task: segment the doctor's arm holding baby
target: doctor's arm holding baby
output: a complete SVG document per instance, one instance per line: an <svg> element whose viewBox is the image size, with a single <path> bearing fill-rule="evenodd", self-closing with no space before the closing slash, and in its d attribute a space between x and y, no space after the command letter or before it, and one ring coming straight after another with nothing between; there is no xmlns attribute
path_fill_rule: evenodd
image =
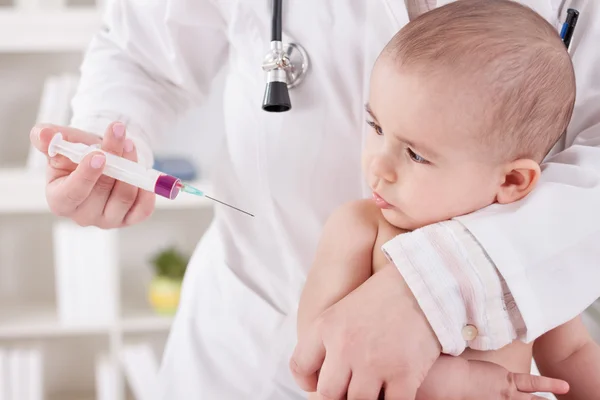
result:
<svg viewBox="0 0 600 400"><path fill-rule="evenodd" d="M444 352L464 358L441 357L427 375L414 377L423 382L415 398L529 399L528 392L549 391L564 399L591 399L600 392L600 349L587 332L578 314L599 296L598 281L600 274L593 244L599 241L600 165L600 107L598 69L575 62L575 73L568 53L553 27L537 14L515 3L464 1L441 7L408 24L383 50L373 70L367 112L372 131L363 149L363 166L375 200L354 202L339 209L328 221L300 303L298 322L299 343L290 365L302 387L326 398L375 398L383 386L386 398L412 399L415 395L396 385L392 373L408 373L396 359L394 338L407 312L391 306L409 286L417 296L418 304L409 302L406 307L423 308ZM539 165L570 124L569 149ZM434 360L438 350L425 344L423 338L411 337L423 360ZM562 381L540 380L528 375L532 353L543 375L568 381L570 388ZM395 290L381 292L385 279L394 280ZM583 221L575 204L591 212L589 219ZM400 269L406 283L387 265L390 260ZM596 47L585 56L595 55L595 64L600 66L600 53ZM575 102L575 78L592 74L578 81L579 100ZM456 123L455 114L469 118L469 124ZM412 319L409 328L424 332Z"/></svg>
<svg viewBox="0 0 600 400"><path fill-rule="evenodd" d="M457 387L458 398L481 398L488 388L491 398L539 390L564 392L563 382L545 379L530 384L526 374L502 366L530 351L530 343L537 338L545 375L565 379L574 391L573 377L554 373L569 362L543 344L547 332L549 344L570 337L562 329L600 295L600 269L596 266L600 193L600 52L596 42L600 28L600 6L590 0L582 10L572 54L577 82L577 98L565 141L567 149L547 160L531 194L509 204L495 204L462 216L454 206L444 218L406 220L398 226L412 232L397 234L379 219L371 259L357 243L361 263L349 259L346 268L358 271L356 276L337 273L343 298L326 297L314 306L302 305L298 348L289 364L302 389L335 395L346 390L374 400L383 386L387 399L413 400L417 395L443 400L455 382L436 381L452 366L452 374L472 373L471 388ZM253 118L255 88L264 88L261 72L250 72L249 66L261 61L266 40L255 40L263 26L268 5L254 6L242 1L121 0L110 3L105 29L96 36L82 65L82 78L73 106L74 115L72 127L36 126L31 132L32 145L47 154L49 140L59 130L67 141L100 144L103 150L151 166L155 139L170 131L180 113L205 99L213 79L231 54L227 105L237 113L228 123L226 145L234 149L221 162L236 173L221 187L237 194L249 179L257 179L269 189L280 175L255 176L287 149L281 138L294 135L314 153L323 153L331 160L335 140L319 146L328 137L359 139L347 134L353 113L361 91L336 78L345 72L358 80L357 63L348 67L334 51L335 60L314 71L313 80L296 95L304 101L304 120L336 103L336 114L322 119L323 127L308 138L305 126L285 125L278 131L279 118ZM231 327L221 315L209 313L219 304L193 301L220 282L217 273L204 280L186 277L180 309L170 334L160 378L162 398L260 398L238 396L271 385L274 394L282 384L266 373L281 367L278 359L261 360L265 353L262 337L273 333L280 320L242 319L246 304L232 296L254 291L266 311L295 303L280 292L295 296L296 282L304 275L290 268L288 287L279 288L275 273L288 265L272 261L272 247L245 248L238 253L241 228L293 243L283 250L310 248L311 240L296 236L296 219L306 217L309 228L317 226L324 210L313 203L283 210L274 198L247 195L256 207L279 213L279 226L265 216L254 225L219 212L216 217L221 229L210 231L231 250L224 257L218 245L209 248L213 270L224 270L235 260L234 280L214 291L236 305L228 311L258 334L249 336L242 329L222 335L213 332ZM155 195L101 175L106 158L95 152L76 165L62 157L48 158L46 197L53 212L82 224L114 229L147 220L154 208ZM351 35L362 35L362 27L348 24L364 21L363 5L383 9L390 1L370 2L287 2L305 14L287 13L286 18L307 30L306 19L318 15L313 27L319 42L335 33L341 42ZM370 102L371 140L394 140L397 130L388 126L394 115L373 98ZM415 174L432 173L440 163L453 161L412 147L397 153ZM339 173L341 169L323 162L330 170L319 171L305 156L291 160L292 170L317 170L322 175ZM370 220L350 242L339 243L341 253L362 237L368 245L374 222ZM482 181L463 180L461 197L480 192ZM536 174L512 174L505 188L527 193L514 178L524 177L529 183ZM298 197L292 186L280 186L278 201ZM382 74L398 84L392 63L381 63ZM440 358L441 353L458 357L468 348L481 352L478 357ZM431 104L433 110L460 103L446 98L443 105ZM353 59L360 59L361 46L350 47ZM298 253L281 258L295 267ZM228 229L238 235L235 240L219 235ZM319 268L313 268L305 293L309 290ZM379 205L395 202L380 192ZM586 335L578 335L578 345L588 348ZM331 56L331 50L321 45L319 56ZM516 171L535 171L530 162ZM298 398L285 386L286 400ZM478 89L469 82L460 93ZM486 354L498 355L499 360L485 361ZM438 204L419 206L434 212ZM409 78L401 85L421 85ZM357 182L349 171L345 182ZM447 200L431 195L421 200ZM388 166L375 163L381 174ZM341 222L351 224L353 213ZM464 173L486 173L467 168ZM389 152L388 147L376 147L377 151ZM267 372L254 366L261 361ZM408 192L422 190L415 184ZM471 2L474 8L486 2ZM249 125L258 120L259 129ZM431 77L440 78L432 68Z"/></svg>

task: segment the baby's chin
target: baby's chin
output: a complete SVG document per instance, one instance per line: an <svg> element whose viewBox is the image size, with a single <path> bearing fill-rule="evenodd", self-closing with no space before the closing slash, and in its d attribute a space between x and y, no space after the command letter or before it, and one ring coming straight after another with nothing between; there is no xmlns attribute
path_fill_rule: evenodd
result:
<svg viewBox="0 0 600 400"><path fill-rule="evenodd" d="M382 214L384 218L388 223L397 228L403 230L408 231L412 231L420 228L424 226L428 225L428 223L423 221L419 221L411 217L405 213L396 208L392 209L382 209Z"/></svg>

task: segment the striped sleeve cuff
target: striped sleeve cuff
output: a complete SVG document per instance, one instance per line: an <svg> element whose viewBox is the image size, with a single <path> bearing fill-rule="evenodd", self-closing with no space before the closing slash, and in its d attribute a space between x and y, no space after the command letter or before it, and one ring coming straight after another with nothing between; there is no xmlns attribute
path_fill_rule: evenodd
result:
<svg viewBox="0 0 600 400"><path fill-rule="evenodd" d="M467 347L481 351L498 349L510 343L517 337L522 321L509 313L506 306L506 300L510 298L510 294L494 265L476 240L460 222L452 220L431 225L396 237L383 245L382 249L390 261L394 263L410 288L428 320L442 347L442 352L451 355L460 355ZM474 339L466 333L473 332L472 326L477 330Z"/></svg>

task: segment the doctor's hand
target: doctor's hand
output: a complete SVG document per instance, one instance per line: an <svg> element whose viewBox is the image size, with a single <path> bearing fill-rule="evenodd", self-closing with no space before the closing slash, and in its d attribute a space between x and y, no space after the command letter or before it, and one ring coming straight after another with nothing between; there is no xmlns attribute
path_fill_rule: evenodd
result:
<svg viewBox="0 0 600 400"><path fill-rule="evenodd" d="M154 209L155 199L154 194L102 175L106 157L100 152L89 153L78 166L60 154L53 157L48 156L48 146L55 133L61 132L65 140L76 143L83 143L89 145L99 144L103 150L137 162L137 154L132 141L126 137L125 126L120 123L113 123L108 128L103 138L77 129L50 125L37 125L31 130L30 139L33 146L48 157L46 195L50 209L56 215L70 218L81 226L95 226L106 229L131 225L142 221L151 215Z"/></svg>
<svg viewBox="0 0 600 400"><path fill-rule="evenodd" d="M290 367L296 381L302 389L308 392L317 392L321 399L376 400L383 388L386 400L414 400L418 390L441 351L441 346L411 292L395 267L390 265L373 275L357 289L321 314L298 340L295 351L290 361Z"/></svg>

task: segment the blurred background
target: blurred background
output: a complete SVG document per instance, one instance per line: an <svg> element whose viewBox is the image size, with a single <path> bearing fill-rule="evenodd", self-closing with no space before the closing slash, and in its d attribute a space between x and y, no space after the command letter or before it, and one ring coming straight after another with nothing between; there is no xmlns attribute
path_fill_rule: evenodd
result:
<svg viewBox="0 0 600 400"><path fill-rule="evenodd" d="M70 118L70 100L77 84L79 66L88 42L100 27L107 0L0 0L0 203L0 400L89 400L148 399L178 300L178 291L187 260L212 218L212 205L204 200L181 196L174 201L158 201L155 213L148 221L131 228L108 231L79 227L50 214L44 196L44 158L29 145L29 131L37 121L66 125ZM210 147L222 126L220 109L222 77L218 77L208 103L190 113L161 145L156 156L162 167L205 190L212 161Z"/></svg>
<svg viewBox="0 0 600 400"><path fill-rule="evenodd" d="M66 125L70 118L70 100L78 80L78 68L88 42L100 26L107 0L0 0L0 209L0 400L101 400L150 399L154 380L178 300L178 291L187 260L212 218L212 205L203 200L181 197L174 201L158 201L155 213L148 221L131 228L107 231L77 226L49 214L44 194L44 160L29 144L29 131L37 121ZM172 173L193 181L195 186L205 189L213 160L210 149L222 127L220 103L223 80L221 75L215 82L208 102L185 117L156 153L157 160ZM596 338L600 340L600 307L591 307L584 320Z"/></svg>

